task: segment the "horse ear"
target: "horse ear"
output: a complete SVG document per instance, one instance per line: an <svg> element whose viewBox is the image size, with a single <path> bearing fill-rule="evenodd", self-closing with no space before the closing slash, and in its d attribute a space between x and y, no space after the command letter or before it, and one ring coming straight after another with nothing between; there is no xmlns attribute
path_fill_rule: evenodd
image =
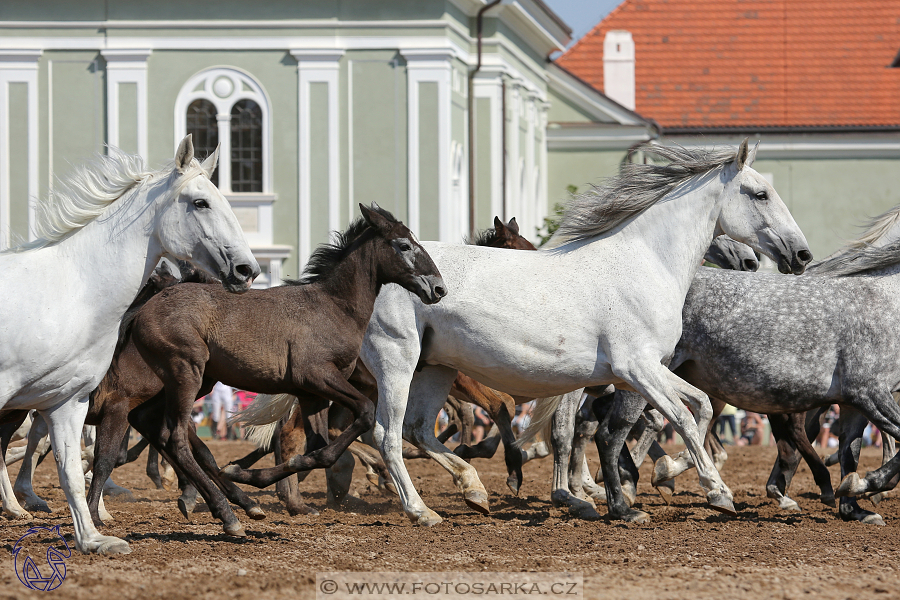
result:
<svg viewBox="0 0 900 600"><path fill-rule="evenodd" d="M506 235L506 227L503 223L499 218L500 217L495 216L494 221L494 227L496 235L503 237Z"/></svg>
<svg viewBox="0 0 900 600"><path fill-rule="evenodd" d="M360 211L362 216L370 226L374 227L380 231L385 232L389 231L391 228L391 223L382 215L377 211L378 205L373 202L372 208L367 207L361 203L359 205Z"/></svg>
<svg viewBox="0 0 900 600"><path fill-rule="evenodd" d="M208 156L201 164L201 167L206 174L208 178L212 179L212 175L217 165L219 155L220 145L217 145L213 153Z"/></svg>
<svg viewBox="0 0 900 600"><path fill-rule="evenodd" d="M757 152L759 145L759 139L749 153L746 160L745 166L748 167L752 166L756 158Z"/></svg>
<svg viewBox="0 0 900 600"><path fill-rule="evenodd" d="M194 149L192 141L192 134L187 134L183 140L180 143L175 155L175 166L179 173L183 173L189 166L194 157Z"/></svg>
<svg viewBox="0 0 900 600"><path fill-rule="evenodd" d="M515 217L512 217L509 221L506 227L516 235L519 235L519 225L518 225Z"/></svg>
<svg viewBox="0 0 900 600"><path fill-rule="evenodd" d="M733 164L738 172L743 169L747 162L749 150L748 138L744 138L739 148L736 156L734 160Z"/></svg>
<svg viewBox="0 0 900 600"><path fill-rule="evenodd" d="M173 275L173 274L169 266L169 261L162 261L158 267L156 268L155 273L162 275Z"/></svg>

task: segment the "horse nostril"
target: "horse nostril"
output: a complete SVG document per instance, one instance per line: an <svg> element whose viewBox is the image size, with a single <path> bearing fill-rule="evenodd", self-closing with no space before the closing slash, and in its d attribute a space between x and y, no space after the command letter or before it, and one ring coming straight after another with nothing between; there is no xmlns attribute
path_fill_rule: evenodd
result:
<svg viewBox="0 0 900 600"><path fill-rule="evenodd" d="M434 291L437 296L442 298L442 297L446 296L446 291L443 287L439 286L434 287Z"/></svg>
<svg viewBox="0 0 900 600"><path fill-rule="evenodd" d="M743 266L744 270L749 271L756 271L759 265L757 261L752 259L744 259Z"/></svg>
<svg viewBox="0 0 900 600"><path fill-rule="evenodd" d="M797 255L802 262L807 263L811 261L813 257L810 251L806 250L800 250Z"/></svg>
<svg viewBox="0 0 900 600"><path fill-rule="evenodd" d="M245 280L250 280L253 276L253 270L251 266L246 264L242 264L235 267L235 271Z"/></svg>

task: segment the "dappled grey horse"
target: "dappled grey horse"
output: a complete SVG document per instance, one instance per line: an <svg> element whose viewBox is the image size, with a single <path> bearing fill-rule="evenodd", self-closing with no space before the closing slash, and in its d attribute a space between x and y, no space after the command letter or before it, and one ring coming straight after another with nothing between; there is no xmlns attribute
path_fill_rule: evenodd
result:
<svg viewBox="0 0 900 600"><path fill-rule="evenodd" d="M900 410L890 393L900 385L900 298L900 243L884 247L856 247L816 265L815 276L788 278L765 274L750 275L726 271L704 270L698 274L687 296L683 314L683 333L670 365L676 374L707 392L712 397L747 410L768 414L799 412L837 402L849 416L861 413L889 436L900 436ZM644 520L645 514L628 508L619 492L617 461L622 442L646 404L640 397L622 394L600 423L600 433L607 441L601 456L610 514L629 520ZM840 435L840 459L842 475L847 476L836 495L859 494L887 489L900 462L896 457L861 481L856 474L860 445L858 439L866 420L852 417ZM861 509L854 500L845 496L840 503L840 518L871 523L883 523L879 515ZM691 466L688 456L663 457L654 474L657 481L668 479Z"/></svg>

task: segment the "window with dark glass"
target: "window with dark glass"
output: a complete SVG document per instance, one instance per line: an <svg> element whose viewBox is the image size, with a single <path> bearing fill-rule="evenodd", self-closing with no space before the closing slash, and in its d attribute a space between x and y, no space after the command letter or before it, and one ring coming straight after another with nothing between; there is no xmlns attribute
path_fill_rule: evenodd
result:
<svg viewBox="0 0 900 600"><path fill-rule="evenodd" d="M216 116L216 109L212 102L204 99L198 99L190 104L187 111L186 126L186 133L191 134L194 147L195 155L201 162L214 151L219 143L219 134ZM213 184L218 185L218 167L211 177Z"/></svg>
<svg viewBox="0 0 900 600"><path fill-rule="evenodd" d="M263 192L262 131L262 112L258 104L251 100L242 100L235 103L231 112L231 188L233 192Z"/></svg>

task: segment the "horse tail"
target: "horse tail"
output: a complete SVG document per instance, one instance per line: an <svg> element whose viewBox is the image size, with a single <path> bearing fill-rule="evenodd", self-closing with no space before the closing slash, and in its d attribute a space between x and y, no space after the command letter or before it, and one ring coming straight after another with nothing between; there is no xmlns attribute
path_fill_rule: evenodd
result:
<svg viewBox="0 0 900 600"><path fill-rule="evenodd" d="M534 406L530 423L526 429L518 438L515 443L516 447L520 448L527 443L534 440L539 437L550 445L552 418L556 410L563 399L564 395L549 397L550 398L537 399Z"/></svg>
<svg viewBox="0 0 900 600"><path fill-rule="evenodd" d="M247 408L242 411L236 413L226 421L231 425L241 423L248 425L265 425L275 423L290 412L297 401L295 396L287 394L270 395L266 394L259 394Z"/></svg>
<svg viewBox="0 0 900 600"><path fill-rule="evenodd" d="M252 425L247 427L245 435L245 439L251 442L258 448L269 451L278 423L277 421L264 425Z"/></svg>

